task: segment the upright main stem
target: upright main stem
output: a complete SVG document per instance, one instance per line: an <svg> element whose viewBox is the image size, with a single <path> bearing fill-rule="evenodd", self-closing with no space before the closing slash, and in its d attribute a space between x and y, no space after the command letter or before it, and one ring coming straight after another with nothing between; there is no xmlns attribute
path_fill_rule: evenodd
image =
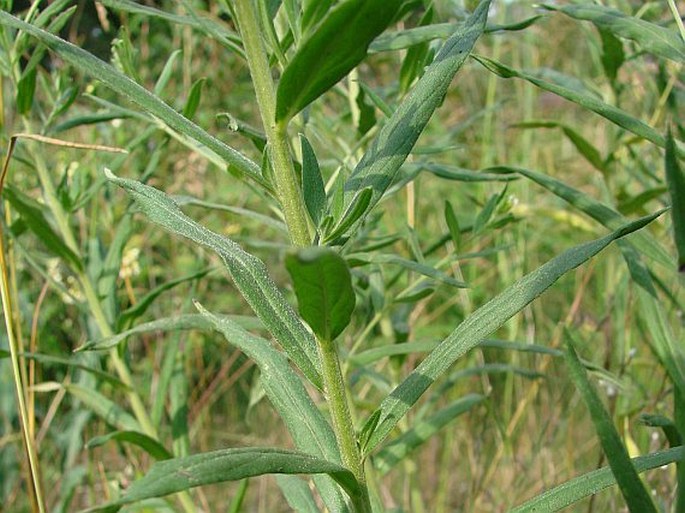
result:
<svg viewBox="0 0 685 513"><path fill-rule="evenodd" d="M319 345L322 363L324 386L327 397L334 430L341 454L342 462L354 475L360 486L360 495L352 498L356 513L371 513L371 508L362 457L358 446L346 394L346 389L340 366L337 351L333 341L319 340Z"/></svg>
<svg viewBox="0 0 685 513"><path fill-rule="evenodd" d="M287 227L293 244L301 247L310 246L312 238L309 229L308 217L303 198L291 157L287 137L287 127L283 124L277 124L275 119L276 97L274 85L263 41L261 36L262 32L251 0L234 0L235 14L239 27L248 64L255 89L257 101L270 152L270 158L274 175L276 194L281 205Z"/></svg>

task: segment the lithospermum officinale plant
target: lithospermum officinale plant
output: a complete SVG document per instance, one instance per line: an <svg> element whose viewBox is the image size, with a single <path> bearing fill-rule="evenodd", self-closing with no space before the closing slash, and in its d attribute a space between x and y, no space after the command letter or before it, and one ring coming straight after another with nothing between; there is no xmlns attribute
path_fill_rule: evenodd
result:
<svg viewBox="0 0 685 513"><path fill-rule="evenodd" d="M198 486L279 473L278 483L290 506L299 511L384 512L384 498L379 492L379 477L410 457L410 452L470 408L488 403L488 392L469 394L410 423L407 413L468 352L493 341L488 338L563 276L617 241L644 317L641 326L672 387L673 420L650 416L644 422L669 428L671 449L632 459L587 374L588 363L577 356L578 333L565 325L558 335L568 343L566 352L548 348L548 354L563 353L571 376L587 406L609 466L552 489L517 507L516 511L555 511L616 483L632 512L658 511L638 473L676 461L677 511L685 511L685 472L680 442L685 434L685 362L683 348L668 320L657 291L665 288L643 260L659 263L673 275L678 273L668 252L647 231L633 234L660 216L662 208L630 222L622 212L546 174L511 166L489 166L479 172L413 160L416 142L443 101L453 80L470 58L497 77L519 79L592 111L616 127L611 154L605 158L585 137L559 121L531 120L516 125L523 130L559 128L589 163L609 178L609 170L640 140L662 149L680 270L685 263L685 183L681 166L683 127L673 120L675 136L663 133L564 76L518 70L473 51L483 34L525 29L538 21L541 15L508 26L488 22L491 0L482 0L457 23L433 23L434 2L397 0L223 0L221 9L236 31L221 21L199 15L187 1L188 16L174 15L126 0L103 0L99 6L185 24L218 41L248 65L263 130L233 124L260 149L259 163L209 133L192 121L202 86L194 85L184 112L178 112L117 68L54 35L70 11L58 0L40 14L35 4L23 20L0 11L0 25L18 41L7 63L26 113L30 108L38 57L22 69L18 49L27 52L28 36L40 42L33 55L42 55L44 47L137 105L143 118L229 172L281 214L292 245L284 258L297 302L297 312L263 261L230 238L212 231L184 214L178 201L141 181L123 178L106 169L107 181L125 190L149 220L169 231L216 252L259 321L257 327L233 316L214 314L194 300L197 313L134 327L97 315L100 339L82 346L83 351L109 350L120 380L129 389L125 428L107 438L138 445L159 461L118 495L88 511L116 511L131 504L176 494L184 511L198 511L189 490ZM369 369L369 381L385 394L360 423L361 409L350 380L348 360L358 355L358 344L345 348L341 336L354 318L356 296L373 296L380 265L398 266L408 278L406 289L396 298L398 304L413 305L435 293L439 283L459 290L467 285L440 268L458 259L452 252L444 262L428 263L410 227L403 233L416 257L412 260L378 250L391 247L401 236L379 231L381 201L404 189L414 195L414 182L422 170L457 182L506 182L521 178L540 185L611 230L603 237L571 247L528 273L471 312L441 341L423 344L404 341L375 349L368 361L423 352L427 354L407 375L379 378ZM261 387L287 428L296 449L265 447L232 448L181 456L169 451L138 396L121 355L125 339L133 333L183 328L214 330L253 361L261 373ZM602 63L617 99L623 90L616 71L625 60L623 40L661 62L682 64L685 59L682 24L672 1L675 23L653 23L597 4L542 5L543 12L593 23L602 35ZM311 116L324 115L311 106L333 92L349 99L353 129L359 131L358 146L337 159L342 163L327 181L307 134ZM396 104L389 105L371 88L357 84L356 69L369 53L404 50ZM498 221L504 227L515 219L494 216L505 199L504 191L489 198L471 227L461 226L452 204L446 202L444 216L449 232L436 247L451 243L458 247L463 233L477 233ZM361 340L380 323L382 308L371 314L348 340ZM9 200L28 225L33 210L13 191ZM101 314L98 296L87 297L89 308ZM68 390L81 400L91 397L74 385ZM36 509L44 510L42 494L36 489ZM643 199L641 205L667 191L663 188ZM409 20L415 28L388 30ZM90 287L86 270L81 269L83 287ZM375 110L383 111L387 119L375 120ZM27 455L36 452L26 436ZM18 370L17 394L24 394ZM347 89L338 84L351 73ZM310 476L310 484L294 474ZM259 336L267 331L274 342Z"/></svg>

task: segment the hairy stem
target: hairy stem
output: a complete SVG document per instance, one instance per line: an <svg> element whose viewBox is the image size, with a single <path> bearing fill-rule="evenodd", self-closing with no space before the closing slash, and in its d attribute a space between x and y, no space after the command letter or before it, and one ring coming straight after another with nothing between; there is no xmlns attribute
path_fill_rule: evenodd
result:
<svg viewBox="0 0 685 513"><path fill-rule="evenodd" d="M312 238L309 228L309 223L302 194L291 158L285 126L277 125L275 119L276 97L275 90L262 37L262 30L258 22L252 0L234 0L235 12L245 51L268 144L276 194L280 203L288 230L293 244L301 247L310 246Z"/></svg>
<svg viewBox="0 0 685 513"><path fill-rule="evenodd" d="M322 363L325 392L327 397L334 430L341 454L343 465L350 469L355 476L360 486L361 492L360 496L352 498L356 513L370 513L371 509L362 458L357 444L354 427L346 394L346 389L340 366L338 355L334 343L330 341L320 340L319 345Z"/></svg>

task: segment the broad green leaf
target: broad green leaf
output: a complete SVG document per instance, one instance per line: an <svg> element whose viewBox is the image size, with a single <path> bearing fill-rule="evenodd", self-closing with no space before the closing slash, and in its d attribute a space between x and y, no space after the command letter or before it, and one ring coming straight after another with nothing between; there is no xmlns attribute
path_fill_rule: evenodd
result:
<svg viewBox="0 0 685 513"><path fill-rule="evenodd" d="M43 245L56 255L65 260L72 269L81 270L83 265L80 258L69 248L51 227L42 210L39 204L18 190L8 185L4 187L3 195L9 202L29 229L35 234Z"/></svg>
<svg viewBox="0 0 685 513"><path fill-rule="evenodd" d="M470 394L461 398L430 416L418 422L410 429L388 444L383 447L373 459L374 465L381 476L385 474L407 457L409 453L418 448L459 416L484 400L484 396L476 394Z"/></svg>
<svg viewBox="0 0 685 513"><path fill-rule="evenodd" d="M157 286L142 297L133 305L122 312L118 320L119 326L128 326L136 319L142 316L157 298L163 293L177 286L186 282L200 279L208 274L211 269L205 269L190 275L174 279Z"/></svg>
<svg viewBox="0 0 685 513"><path fill-rule="evenodd" d="M434 267L411 260L406 259L392 254L366 253L353 253L345 256L348 260L356 265L360 262L397 265L409 270L431 278L442 283L459 288L468 288L467 284L454 278Z"/></svg>
<svg viewBox="0 0 685 513"><path fill-rule="evenodd" d="M416 369L383 401L380 407L381 417L377 428L365 449L365 453L372 451L393 429L410 408L433 383L458 359L480 343L486 337L499 328L508 320L538 297L567 272L579 266L600 252L612 242L647 225L663 212L659 212L625 225L602 238L579 245L567 250L516 282L470 315L418 365Z"/></svg>
<svg viewBox="0 0 685 513"><path fill-rule="evenodd" d="M326 195L324 183L316 156L313 149L305 136L301 134L300 136L302 155L302 178L303 194L306 206L311 219L315 227L318 227L322 219L326 209Z"/></svg>
<svg viewBox="0 0 685 513"><path fill-rule="evenodd" d="M351 495L358 494L358 484L350 471L337 464L299 452L273 448L230 448L161 461L152 465L148 473L142 478L133 482L120 499L100 506L88 509L87 512L115 512L124 505L150 498L159 497L201 486L229 481L233 481L266 474L328 474L333 478Z"/></svg>
<svg viewBox="0 0 685 513"><path fill-rule="evenodd" d="M617 36L633 40L644 50L657 56L680 62L685 62L685 43L676 31L657 25L635 17L626 15L612 8L599 5L571 5L565 6L543 5L546 9L561 12L575 19L590 21L595 24L598 28L606 30Z"/></svg>
<svg viewBox="0 0 685 513"><path fill-rule="evenodd" d="M502 78L519 78L527 81L544 90L551 92L596 113L617 125L651 142L660 147L665 147L665 138L656 130L642 121L632 116L625 111L604 102L598 98L573 86L568 87L541 78L531 73L516 70L494 60L481 56L472 55L474 59L481 63L484 67ZM679 155L685 155L685 149L678 148Z"/></svg>
<svg viewBox="0 0 685 513"><path fill-rule="evenodd" d="M297 297L300 314L309 325L320 340L328 342L334 341L349 323L355 304L355 295L352 287L351 276L345 260L333 250L325 247L311 247L289 253L286 257L286 267L292 279L295 293Z"/></svg>
<svg viewBox="0 0 685 513"><path fill-rule="evenodd" d="M257 315L294 362L317 387L321 386L318 355L315 342L269 275L265 265L260 259L246 252L235 242L209 230L185 215L171 199L161 191L133 180L118 178L107 171L108 179L128 192L151 221L176 234L208 247L218 253L224 262L235 284Z"/></svg>
<svg viewBox="0 0 685 513"><path fill-rule="evenodd" d="M590 382L574 348L575 343L570 332L567 329L565 333L567 345L565 359L570 371L571 378L587 406L604 452L624 498L631 513L642 513L657 512L656 508L638 475L630 459L628 452L621 439L614 425L610 415L601 401L595 389Z"/></svg>
<svg viewBox="0 0 685 513"><path fill-rule="evenodd" d="M442 102L454 75L462 66L485 27L490 0L482 0L478 7L465 23L444 44L435 59L380 131L344 185L344 201L346 206L351 204L356 195L361 191L370 187L373 193L370 203L364 214L359 220L360 223L371 209L376 205L390 185L427 124L433 113Z"/></svg>
<svg viewBox="0 0 685 513"><path fill-rule="evenodd" d="M286 122L333 86L363 60L367 53L368 46L373 39L385 30L395 16L405 0L344 0L330 10L326 16L301 44L284 71L277 88L276 121L280 123Z"/></svg>
<svg viewBox="0 0 685 513"><path fill-rule="evenodd" d="M134 335L157 332L163 332L179 330L189 330L193 329L204 330L211 329L211 326L206 318L199 314L185 314L166 318L162 318L149 322L141 324L115 335L94 341L90 341L75 349L75 351L84 351L88 350L101 351L109 349L116 346L129 337ZM259 329L264 327L255 317L237 316L224 316L230 321L237 324L246 329Z"/></svg>
<svg viewBox="0 0 685 513"><path fill-rule="evenodd" d="M605 467L580 476L544 492L523 504L511 510L510 513L550 513L560 511L574 503L597 493L615 484L616 480L610 467ZM685 448L677 447L671 449L632 459L633 464L638 473L664 466L674 462L685 462Z"/></svg>
<svg viewBox="0 0 685 513"><path fill-rule="evenodd" d="M0 25L20 30L36 38L55 52L68 63L102 82L105 86L135 102L145 111L155 116L169 127L199 144L205 146L225 162L267 188L269 187L262 178L258 166L242 154L213 136L180 114L156 96L108 64L82 49L56 36L27 23L4 11L0 11Z"/></svg>
<svg viewBox="0 0 685 513"><path fill-rule="evenodd" d="M144 434L137 431L116 431L105 435L95 437L89 440L85 445L86 449L90 449L101 446L112 440L129 443L137 446L141 448L156 460L162 460L171 459L173 456L167 449L156 440Z"/></svg>
<svg viewBox="0 0 685 513"><path fill-rule="evenodd" d="M129 431L142 431L138 423L135 418L120 406L97 391L86 387L74 384L67 384L63 386L67 392L80 401L88 408L110 425L120 430Z"/></svg>
<svg viewBox="0 0 685 513"><path fill-rule="evenodd" d="M595 199L583 192L567 185L559 180L545 174L521 168L508 166L495 166L489 170L494 172L517 173L535 182L549 190L609 229L614 230L627 223L628 219L610 206ZM661 244L648 234L641 232L631 236L628 240L647 256L667 268L671 268L673 264L671 257Z"/></svg>
<svg viewBox="0 0 685 513"><path fill-rule="evenodd" d="M309 31L313 28L323 19L335 2L335 0L303 0L301 25L302 33L306 36Z"/></svg>
<svg viewBox="0 0 685 513"><path fill-rule="evenodd" d="M665 159L666 181L668 185L669 192L671 199L671 214L673 222L674 239L678 257L678 267L680 272L685 272L685 171L680 166L676 152L675 142L670 131L667 137Z"/></svg>

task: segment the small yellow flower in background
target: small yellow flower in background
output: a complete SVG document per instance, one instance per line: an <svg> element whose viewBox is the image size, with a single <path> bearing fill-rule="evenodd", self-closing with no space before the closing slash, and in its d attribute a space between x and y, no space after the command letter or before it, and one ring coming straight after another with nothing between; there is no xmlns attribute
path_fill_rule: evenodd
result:
<svg viewBox="0 0 685 513"><path fill-rule="evenodd" d="M122 258L119 276L122 279L127 279L140 274L140 268L139 261L140 249L136 247L132 247L126 250Z"/></svg>

